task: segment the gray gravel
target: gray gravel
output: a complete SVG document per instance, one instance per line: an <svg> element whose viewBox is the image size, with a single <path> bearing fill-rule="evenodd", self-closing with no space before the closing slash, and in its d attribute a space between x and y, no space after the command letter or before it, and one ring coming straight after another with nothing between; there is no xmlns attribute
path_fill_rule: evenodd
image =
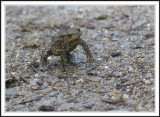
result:
<svg viewBox="0 0 160 117"><path fill-rule="evenodd" d="M155 74L154 68L155 58L155 53L154 49L155 45L154 40L154 33L155 29L154 22L154 6L83 6L6 6L6 48L5 52L6 64L6 111L21 111L25 112L36 111L74 111L78 112L85 111L112 111L120 111L153 112L155 109L155 96L154 92L155 88L154 78ZM41 51L50 43L52 37L58 30L62 24L81 27L82 37L88 45L96 62L90 65L86 64L86 57L82 47L78 46L72 53L74 56L74 64L68 63L69 74L68 77L63 74L59 57L52 56L48 58L48 69L45 71L41 71L39 67Z"/></svg>

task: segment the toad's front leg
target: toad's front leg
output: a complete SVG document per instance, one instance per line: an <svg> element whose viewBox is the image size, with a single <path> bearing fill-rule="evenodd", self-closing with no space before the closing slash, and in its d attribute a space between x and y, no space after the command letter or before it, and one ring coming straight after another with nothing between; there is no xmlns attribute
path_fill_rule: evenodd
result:
<svg viewBox="0 0 160 117"><path fill-rule="evenodd" d="M67 60L65 51L62 51L60 56L61 58L61 62L64 73L65 72L67 71L67 63L66 62Z"/></svg>
<svg viewBox="0 0 160 117"><path fill-rule="evenodd" d="M79 41L81 42L79 43L83 48L87 56L87 62L91 63L95 61L92 56L91 52L88 46L85 42L84 40L80 39Z"/></svg>
<svg viewBox="0 0 160 117"><path fill-rule="evenodd" d="M47 60L48 56L47 52L43 51L41 56L40 63L40 69L45 70L47 69Z"/></svg>

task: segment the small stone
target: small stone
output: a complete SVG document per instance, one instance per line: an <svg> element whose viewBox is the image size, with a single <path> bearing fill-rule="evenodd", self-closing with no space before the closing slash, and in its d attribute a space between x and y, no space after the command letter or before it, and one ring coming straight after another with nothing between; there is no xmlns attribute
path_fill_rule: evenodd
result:
<svg viewBox="0 0 160 117"><path fill-rule="evenodd" d="M51 56L46 59L50 60L52 59L52 58Z"/></svg>
<svg viewBox="0 0 160 117"><path fill-rule="evenodd" d="M54 111L54 106L51 106L43 105L39 107L39 111Z"/></svg>
<svg viewBox="0 0 160 117"><path fill-rule="evenodd" d="M74 103L64 103L60 105L57 110L60 111L65 111L69 110L69 109L74 107Z"/></svg>
<svg viewBox="0 0 160 117"><path fill-rule="evenodd" d="M36 77L38 77L38 74L33 75Z"/></svg>
<svg viewBox="0 0 160 117"><path fill-rule="evenodd" d="M18 79L14 77L9 79L8 78L5 82L6 84L6 88L10 88L15 86L18 85Z"/></svg>
<svg viewBox="0 0 160 117"><path fill-rule="evenodd" d="M147 79L152 78L152 74L150 73L148 73L145 75L145 79Z"/></svg>
<svg viewBox="0 0 160 117"><path fill-rule="evenodd" d="M116 52L112 52L111 55L112 57L116 57L122 55L120 51L114 51Z"/></svg>
<svg viewBox="0 0 160 117"><path fill-rule="evenodd" d="M129 97L129 95L125 94L123 94L122 98L124 99L122 100L127 100Z"/></svg>
<svg viewBox="0 0 160 117"><path fill-rule="evenodd" d="M94 105L95 103L90 101L90 102L85 103L83 106L86 108L91 109Z"/></svg>
<svg viewBox="0 0 160 117"><path fill-rule="evenodd" d="M109 39L107 38L103 38L103 41L107 41Z"/></svg>
<svg viewBox="0 0 160 117"><path fill-rule="evenodd" d="M37 62L32 62L31 65L33 65L34 68L38 68L39 67L39 63Z"/></svg>
<svg viewBox="0 0 160 117"><path fill-rule="evenodd" d="M101 58L96 58L97 62L98 61L104 60Z"/></svg>
<svg viewBox="0 0 160 117"><path fill-rule="evenodd" d="M129 66L129 71L132 72L133 71L133 67L131 66Z"/></svg>
<svg viewBox="0 0 160 117"><path fill-rule="evenodd" d="M107 66L105 66L105 70L106 70L110 67Z"/></svg>
<svg viewBox="0 0 160 117"><path fill-rule="evenodd" d="M51 86L52 90L56 90L58 88L56 87L52 87Z"/></svg>
<svg viewBox="0 0 160 117"><path fill-rule="evenodd" d="M120 77L122 74L122 72L116 71L115 72L114 71L112 75L115 77Z"/></svg>
<svg viewBox="0 0 160 117"><path fill-rule="evenodd" d="M138 44L136 45L132 45L131 48L134 49L139 49L143 48L142 45Z"/></svg>
<svg viewBox="0 0 160 117"><path fill-rule="evenodd" d="M87 71L87 75L91 75L96 76L98 75L97 70L92 70L88 72Z"/></svg>
<svg viewBox="0 0 160 117"><path fill-rule="evenodd" d="M105 103L114 104L121 103L124 102L120 99L115 100L107 99L102 99L102 102L107 102Z"/></svg>
<svg viewBox="0 0 160 117"><path fill-rule="evenodd" d="M83 83L85 81L82 79L80 79L75 82L77 83Z"/></svg>
<svg viewBox="0 0 160 117"><path fill-rule="evenodd" d="M83 16L84 15L80 14L78 15L77 16L78 20L79 19L83 18Z"/></svg>
<svg viewBox="0 0 160 117"><path fill-rule="evenodd" d="M17 73L15 72L11 72L12 75L15 75Z"/></svg>
<svg viewBox="0 0 160 117"><path fill-rule="evenodd" d="M39 80L36 82L39 86L42 86L44 82L45 81Z"/></svg>
<svg viewBox="0 0 160 117"><path fill-rule="evenodd" d="M56 91L49 93L50 98L51 97L54 97L58 92L57 91L55 92Z"/></svg>
<svg viewBox="0 0 160 117"><path fill-rule="evenodd" d="M137 27L141 27L143 25L147 22L146 19L142 19L144 20L137 20L135 23L136 28Z"/></svg>
<svg viewBox="0 0 160 117"><path fill-rule="evenodd" d="M56 102L58 105L66 103L66 99L64 99L62 98L62 94L59 94L57 97Z"/></svg>
<svg viewBox="0 0 160 117"><path fill-rule="evenodd" d="M114 37L113 37L111 41L114 42L118 41L118 38Z"/></svg>
<svg viewBox="0 0 160 117"><path fill-rule="evenodd" d="M130 99L126 100L127 104L131 106L132 106L136 105L137 101L133 99Z"/></svg>
<svg viewBox="0 0 160 117"><path fill-rule="evenodd" d="M32 84L31 89L36 90L38 89L37 85L33 85Z"/></svg>
<svg viewBox="0 0 160 117"><path fill-rule="evenodd" d="M107 18L107 15L106 14L102 14L98 16L94 19L98 20L102 20Z"/></svg>
<svg viewBox="0 0 160 117"><path fill-rule="evenodd" d="M46 88L47 87L43 85L41 86L40 86L36 89L41 90L42 90Z"/></svg>
<svg viewBox="0 0 160 117"><path fill-rule="evenodd" d="M114 28L115 26L111 23L108 24L103 27L106 29Z"/></svg>
<svg viewBox="0 0 160 117"><path fill-rule="evenodd" d="M150 83L150 81L149 80L145 80L145 84L149 85Z"/></svg>
<svg viewBox="0 0 160 117"><path fill-rule="evenodd" d="M91 29L95 29L95 25L90 23L88 25L88 22L85 26L86 28Z"/></svg>
<svg viewBox="0 0 160 117"><path fill-rule="evenodd" d="M112 100L117 100L117 97L116 96L112 96L111 99Z"/></svg>
<svg viewBox="0 0 160 117"><path fill-rule="evenodd" d="M126 89L126 92L130 92L130 89Z"/></svg>
<svg viewBox="0 0 160 117"><path fill-rule="evenodd" d="M58 74L57 77L59 79L66 79L68 77L64 74Z"/></svg>

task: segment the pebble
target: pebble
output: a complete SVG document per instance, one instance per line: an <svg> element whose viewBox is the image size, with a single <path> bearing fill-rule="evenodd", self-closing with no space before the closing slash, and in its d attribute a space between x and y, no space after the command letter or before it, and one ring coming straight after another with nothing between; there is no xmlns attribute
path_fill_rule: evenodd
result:
<svg viewBox="0 0 160 117"><path fill-rule="evenodd" d="M72 108L74 108L74 103L64 103L60 105L57 110L60 111L66 111Z"/></svg>
<svg viewBox="0 0 160 117"><path fill-rule="evenodd" d="M104 60L101 58L96 58L97 62L98 61Z"/></svg>
<svg viewBox="0 0 160 117"><path fill-rule="evenodd" d="M129 95L125 94L124 93L122 97L124 101L128 99L129 97Z"/></svg>
<svg viewBox="0 0 160 117"><path fill-rule="evenodd" d="M145 80L145 84L149 85L150 83L150 81L149 80Z"/></svg>
<svg viewBox="0 0 160 117"><path fill-rule="evenodd" d="M116 100L108 99L102 99L102 103L103 102L111 104L117 104L122 102L122 100L120 99Z"/></svg>
<svg viewBox="0 0 160 117"><path fill-rule="evenodd" d="M115 72L114 71L112 75L115 77L120 77L122 74L122 72L116 71Z"/></svg>
<svg viewBox="0 0 160 117"><path fill-rule="evenodd" d="M48 87L43 85L36 88L39 90L42 90Z"/></svg>
<svg viewBox="0 0 160 117"><path fill-rule="evenodd" d="M54 92L49 93L50 98L51 97L54 97L58 92L58 91Z"/></svg>
<svg viewBox="0 0 160 117"><path fill-rule="evenodd" d="M115 96L113 96L109 99L113 100L117 100L118 98Z"/></svg>
<svg viewBox="0 0 160 117"><path fill-rule="evenodd" d="M39 63L37 62L33 62L30 64L32 64L34 68L38 68L39 67Z"/></svg>
<svg viewBox="0 0 160 117"><path fill-rule="evenodd" d="M112 42L117 42L118 40L118 38L114 37L112 38Z"/></svg>
<svg viewBox="0 0 160 117"><path fill-rule="evenodd" d="M39 107L39 111L54 111L54 106L43 105Z"/></svg>
<svg viewBox="0 0 160 117"><path fill-rule="evenodd" d="M5 82L6 84L6 88L16 87L14 86L18 85L18 79L16 78L10 78L11 79L7 79Z"/></svg>
<svg viewBox="0 0 160 117"><path fill-rule="evenodd" d="M75 82L77 83L83 83L85 81L82 79L80 79Z"/></svg>
<svg viewBox="0 0 160 117"><path fill-rule="evenodd" d="M40 105L46 105L50 106L55 104L54 101L55 103L56 99L55 97L46 97L48 98L41 99L41 100L39 104Z"/></svg>
<svg viewBox="0 0 160 117"><path fill-rule="evenodd" d="M94 18L97 20L102 20L107 18L107 15L105 14L101 14L98 16Z"/></svg>
<svg viewBox="0 0 160 117"><path fill-rule="evenodd" d="M87 75L91 75L96 76L98 75L97 70L92 70L88 72L87 71Z"/></svg>
<svg viewBox="0 0 160 117"><path fill-rule="evenodd" d="M134 70L132 66L129 66L129 71L133 72L132 71Z"/></svg>
<svg viewBox="0 0 160 117"><path fill-rule="evenodd" d="M139 49L143 48L141 44L134 44L130 46L132 47L130 48L135 49Z"/></svg>
<svg viewBox="0 0 160 117"><path fill-rule="evenodd" d="M36 82L39 86L42 86L44 82L45 81L39 80Z"/></svg>
<svg viewBox="0 0 160 117"><path fill-rule="evenodd" d="M38 77L38 74L33 75L36 77Z"/></svg>
<svg viewBox="0 0 160 117"><path fill-rule="evenodd" d="M130 99L126 100L126 103L130 106L136 106L137 102L138 101L133 99Z"/></svg>
<svg viewBox="0 0 160 117"><path fill-rule="evenodd" d="M56 104L60 105L61 104L66 103L66 99L64 99L62 98L62 94L60 94L57 96L56 103Z"/></svg>
<svg viewBox="0 0 160 117"><path fill-rule="evenodd" d="M131 90L130 89L126 89L126 92L130 92Z"/></svg>
<svg viewBox="0 0 160 117"><path fill-rule="evenodd" d="M86 23L85 27L89 29L95 29L95 25L90 23L88 23L90 24Z"/></svg>
<svg viewBox="0 0 160 117"><path fill-rule="evenodd" d="M64 74L58 74L57 77L59 79L66 79L68 77Z"/></svg>
<svg viewBox="0 0 160 117"><path fill-rule="evenodd" d="M117 52L112 52L111 55L113 57L117 57L121 55L122 55L120 51L115 51Z"/></svg>
<svg viewBox="0 0 160 117"><path fill-rule="evenodd" d="M96 104L93 102L88 102L83 105L83 106L88 109L90 109Z"/></svg>
<svg viewBox="0 0 160 117"><path fill-rule="evenodd" d="M148 79L152 78L152 73L148 73L145 75L145 79Z"/></svg>

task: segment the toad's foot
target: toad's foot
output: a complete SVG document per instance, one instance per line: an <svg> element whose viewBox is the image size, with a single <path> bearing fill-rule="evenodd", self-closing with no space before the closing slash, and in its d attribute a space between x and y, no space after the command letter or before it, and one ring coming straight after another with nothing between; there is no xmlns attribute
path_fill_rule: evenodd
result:
<svg viewBox="0 0 160 117"><path fill-rule="evenodd" d="M86 67L88 68L92 68L94 66L95 60L92 58L88 58L90 59L87 59Z"/></svg>
<svg viewBox="0 0 160 117"><path fill-rule="evenodd" d="M46 71L48 68L47 62L44 62L40 64L40 70L42 71Z"/></svg>

